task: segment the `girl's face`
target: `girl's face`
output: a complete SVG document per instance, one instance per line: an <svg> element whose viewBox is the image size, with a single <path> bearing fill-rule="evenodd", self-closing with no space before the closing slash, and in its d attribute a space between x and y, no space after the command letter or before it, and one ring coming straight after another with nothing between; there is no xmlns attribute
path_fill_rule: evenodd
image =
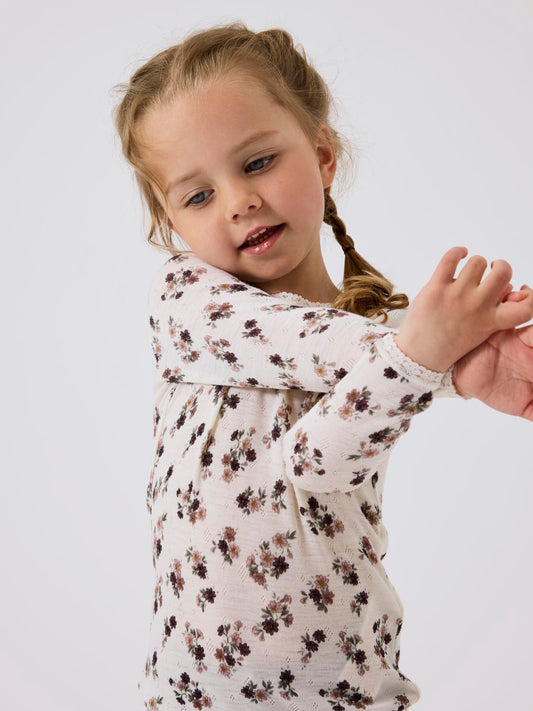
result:
<svg viewBox="0 0 533 711"><path fill-rule="evenodd" d="M260 83L242 74L233 74L147 113L139 127L142 155L165 189L170 207L168 218L174 230L201 259L269 293L293 291L312 299L333 298L338 292L327 275L320 250L320 231L324 210L324 187L331 185L335 172L335 156L328 129L324 128L316 142L311 143L292 114L273 101ZM273 239L254 249L241 248L247 237L263 228L281 226Z"/></svg>

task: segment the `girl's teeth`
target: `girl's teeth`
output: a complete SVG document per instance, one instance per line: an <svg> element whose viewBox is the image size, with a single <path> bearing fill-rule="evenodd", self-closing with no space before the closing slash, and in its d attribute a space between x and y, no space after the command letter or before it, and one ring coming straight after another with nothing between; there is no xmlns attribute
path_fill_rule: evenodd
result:
<svg viewBox="0 0 533 711"><path fill-rule="evenodd" d="M269 229L267 228L258 233L257 237L252 238L246 242L246 246L253 246L259 244L267 239L270 234L274 232L276 228L271 228Z"/></svg>

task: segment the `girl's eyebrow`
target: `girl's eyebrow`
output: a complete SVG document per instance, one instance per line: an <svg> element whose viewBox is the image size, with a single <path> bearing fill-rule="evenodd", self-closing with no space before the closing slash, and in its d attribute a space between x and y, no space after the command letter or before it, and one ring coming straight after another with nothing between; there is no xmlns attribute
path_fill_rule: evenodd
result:
<svg viewBox="0 0 533 711"><path fill-rule="evenodd" d="M249 145L261 139L272 136L279 133L279 131L273 130L259 130L249 136L233 148L232 153L237 153ZM170 182L165 191L167 195L175 188L181 184L190 181L199 175L199 171L195 171L184 175Z"/></svg>

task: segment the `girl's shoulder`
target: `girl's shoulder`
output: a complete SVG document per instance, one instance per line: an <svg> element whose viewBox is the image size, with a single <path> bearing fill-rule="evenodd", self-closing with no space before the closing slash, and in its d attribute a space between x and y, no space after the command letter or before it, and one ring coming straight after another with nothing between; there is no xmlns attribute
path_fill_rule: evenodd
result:
<svg viewBox="0 0 533 711"><path fill-rule="evenodd" d="M185 290L193 300L193 293L198 294L206 290L213 296L230 296L244 291L257 297L269 297L267 293L254 286L242 281L237 277L203 260L193 252L184 250L178 252L165 261L158 269L153 278L149 291L149 300L170 299L170 293L174 294L174 298L182 298Z"/></svg>

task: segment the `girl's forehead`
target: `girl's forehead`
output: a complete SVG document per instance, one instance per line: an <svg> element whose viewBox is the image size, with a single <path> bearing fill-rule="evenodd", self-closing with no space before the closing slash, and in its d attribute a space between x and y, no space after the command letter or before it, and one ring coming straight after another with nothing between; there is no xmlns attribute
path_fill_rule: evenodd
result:
<svg viewBox="0 0 533 711"><path fill-rule="evenodd" d="M223 143L226 137L234 141L236 135L250 134L256 131L297 129L296 122L292 114L275 101L260 82L249 77L230 75L208 82L149 110L140 122L139 141L151 150L157 150L158 145L162 147L170 142L175 144L208 137Z"/></svg>
<svg viewBox="0 0 533 711"><path fill-rule="evenodd" d="M232 73L203 83L191 90L175 98L175 102L183 109L189 108L193 110L197 108L204 110L210 109L220 113L231 112L237 106L244 109L251 108L258 103L267 104L281 108L280 104L273 98L262 83L257 79L245 75Z"/></svg>

